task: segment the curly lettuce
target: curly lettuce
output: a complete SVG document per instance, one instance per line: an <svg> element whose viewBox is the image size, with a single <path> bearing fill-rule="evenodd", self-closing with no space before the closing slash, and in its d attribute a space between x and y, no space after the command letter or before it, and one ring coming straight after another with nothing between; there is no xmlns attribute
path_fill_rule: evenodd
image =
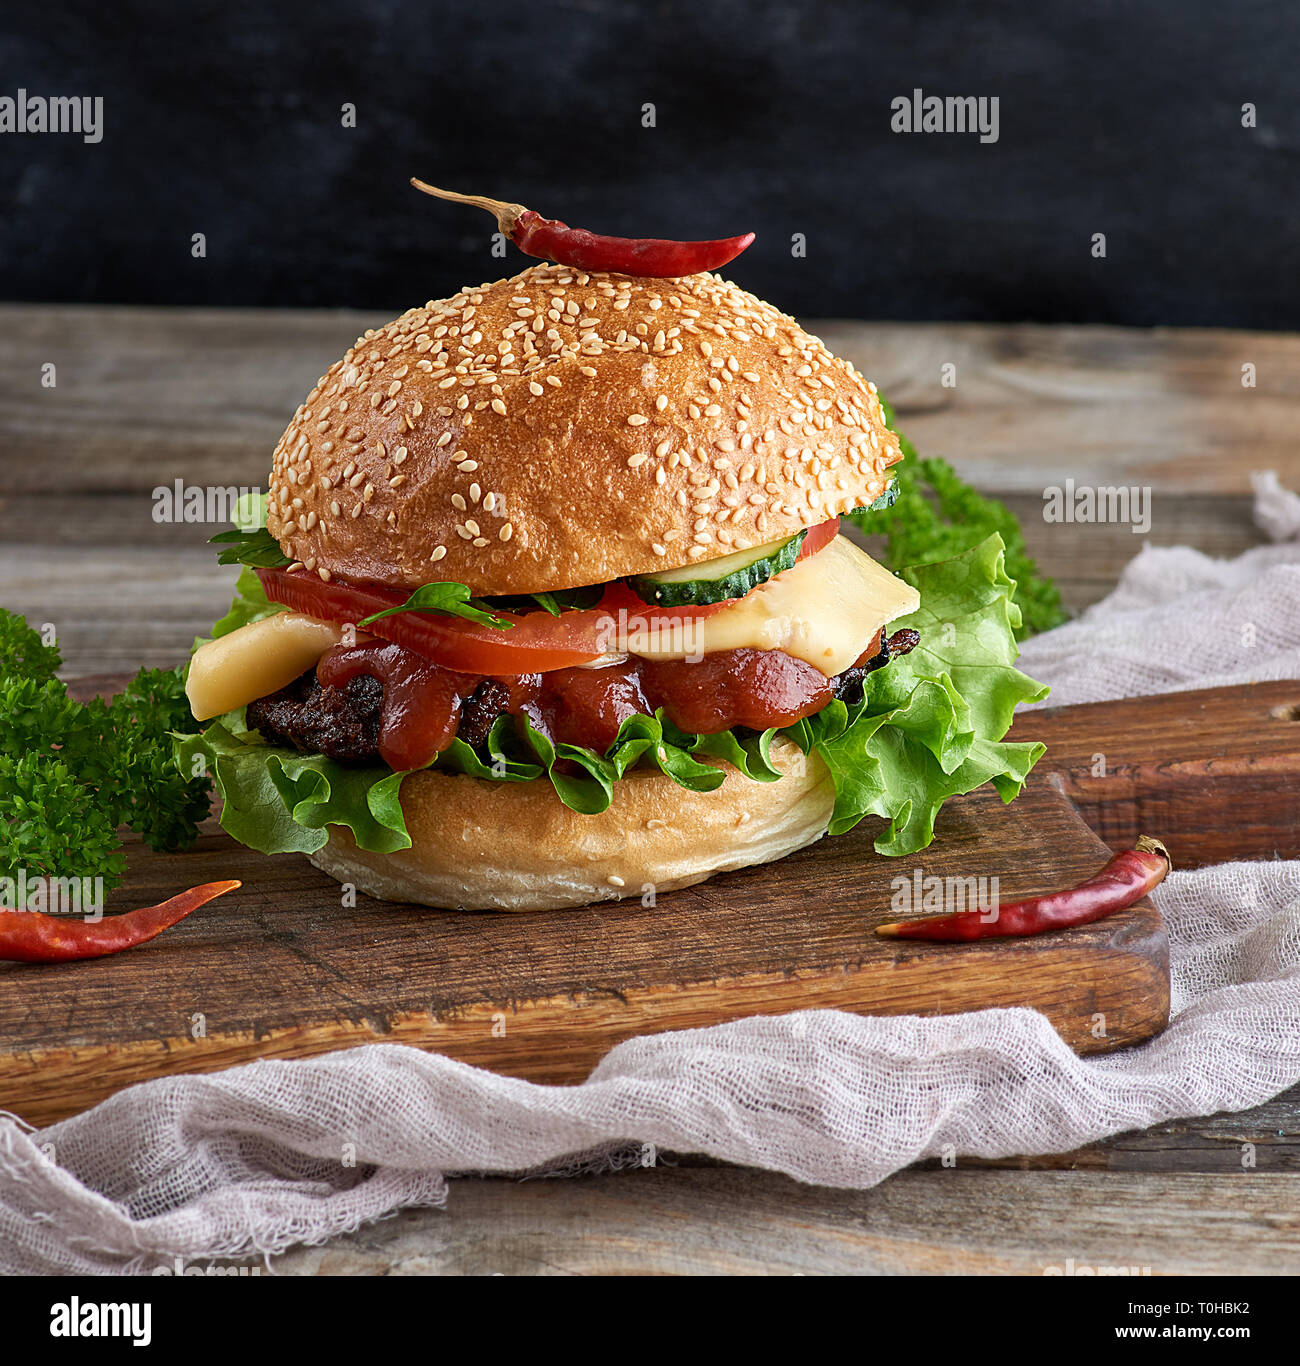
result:
<svg viewBox="0 0 1300 1366"><path fill-rule="evenodd" d="M874 841L878 853L892 855L912 854L932 842L936 815L946 800L992 781L1005 803L1015 798L1045 747L1037 742L1004 742L1017 705L1045 698L1049 689L1014 668L1020 612L1013 599L1014 583L1005 572L1003 542L996 534L951 560L904 569L902 576L918 589L921 601L917 612L892 624L891 630L912 627L921 634L917 648L867 676L861 701L851 704L838 701L787 731L805 751L816 751L831 771L837 795L828 833L841 834L870 814L889 820L889 829Z"/></svg>
<svg viewBox="0 0 1300 1366"><path fill-rule="evenodd" d="M1005 802L1014 799L1044 748L1040 743L1004 741L1017 705L1045 697L1047 688L1014 669L1021 619L997 534L949 560L904 569L903 576L919 590L921 606L890 629L916 628L920 645L867 676L860 701L834 701L819 713L786 729L709 735L682 733L663 714L629 717L606 752L552 741L522 718L498 717L481 754L458 739L436 759L436 767L490 782L549 782L559 799L575 811L592 815L609 808L616 784L634 767L655 767L685 789L711 792L724 781L723 761L754 781L779 781L769 748L782 735L827 764L837 794L828 832L842 834L870 815L887 823L874 842L880 854L912 854L932 842L936 816L946 799L992 782ZM405 775L381 766L358 768L266 742L246 727L240 711L214 721L200 735L176 736L177 759L187 773L205 765L224 801L221 823L234 838L265 853L312 852L327 842L329 825L347 826L361 848L388 853L410 845L398 793ZM216 635L271 611L254 574L244 571L231 612L213 629Z"/></svg>

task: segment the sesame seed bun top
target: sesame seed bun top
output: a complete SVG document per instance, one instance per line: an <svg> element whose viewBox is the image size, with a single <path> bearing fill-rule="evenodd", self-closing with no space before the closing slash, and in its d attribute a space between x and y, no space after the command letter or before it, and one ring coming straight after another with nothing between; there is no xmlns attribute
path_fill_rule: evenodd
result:
<svg viewBox="0 0 1300 1366"><path fill-rule="evenodd" d="M267 524L287 555L321 575L409 589L434 581L458 581L481 595L557 590L704 561L777 539L876 499L902 452L885 423L875 387L780 311L713 274L668 280L597 274L546 264L408 312L378 331L367 332L320 380L275 447Z"/></svg>

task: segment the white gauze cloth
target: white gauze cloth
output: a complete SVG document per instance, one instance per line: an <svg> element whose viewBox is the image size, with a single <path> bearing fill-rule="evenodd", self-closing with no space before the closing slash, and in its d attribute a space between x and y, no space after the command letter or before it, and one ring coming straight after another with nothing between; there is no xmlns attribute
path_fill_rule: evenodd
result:
<svg viewBox="0 0 1300 1366"><path fill-rule="evenodd" d="M446 1173L576 1169L636 1160L643 1146L708 1154L826 1185L865 1188L917 1159L950 1153L986 1157L1065 1151L1119 1131L1261 1103L1300 1079L1300 860L1175 871L1155 895L1170 934L1174 1016L1166 1033L1144 1045L1104 1057L1078 1058L1042 1016L1028 1009L990 1010L943 1018L869 1018L822 1010L637 1038L614 1048L582 1086L548 1087L503 1077L405 1046L366 1046L311 1060L259 1062L210 1076L182 1076L138 1085L76 1117L35 1134L11 1118L0 1118L0 1268L8 1271L145 1272L174 1261L279 1251L299 1242L319 1242L404 1206L441 1204L447 1198ZM1300 675L1300 499L1259 475L1256 519L1279 542L1223 563L1184 548L1142 550L1108 599L1025 647L1025 671L1051 683L1056 704Z"/></svg>

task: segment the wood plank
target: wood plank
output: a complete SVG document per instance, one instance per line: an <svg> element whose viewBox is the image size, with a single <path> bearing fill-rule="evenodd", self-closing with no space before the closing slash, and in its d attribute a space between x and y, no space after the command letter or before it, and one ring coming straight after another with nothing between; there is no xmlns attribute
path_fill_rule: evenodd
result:
<svg viewBox="0 0 1300 1366"><path fill-rule="evenodd" d="M3 305L0 312L0 429L6 432L7 459L0 474L0 493L144 493L179 476L194 484L265 484L274 442L317 379L366 327L380 325L388 315L335 311L181 309L31 305ZM41 388L41 367L48 361L57 364L57 387Z"/></svg>
<svg viewBox="0 0 1300 1366"><path fill-rule="evenodd" d="M1128 1131L1069 1152L993 1159L962 1158L962 1168L998 1167L1025 1170L1095 1170L1115 1172L1139 1172L1148 1171L1241 1174L1252 1169L1244 1162L1248 1156L1260 1173L1300 1173L1300 1084L1268 1101L1243 1111L1172 1120L1141 1130ZM918 1163L918 1169L938 1169L938 1162Z"/></svg>
<svg viewBox="0 0 1300 1366"><path fill-rule="evenodd" d="M0 603L38 623L52 622L57 626L67 675L170 666L183 658L194 635L204 634L229 603L235 570L218 566L206 539L217 529L209 525L154 523L147 494L0 495ZM1005 501L1021 518L1029 551L1060 586L1068 610L1079 611L1104 596L1143 542L1158 545L1194 544L1210 555L1233 556L1260 542L1251 518L1251 498L1214 495L1163 495L1157 498L1151 535L1136 538L1125 525L1048 525L1041 520L1042 498L1012 494Z"/></svg>
<svg viewBox="0 0 1300 1366"><path fill-rule="evenodd" d="M173 550L165 547L123 545L90 549L0 546L0 605L22 615L34 626L54 625L67 676L91 672L133 673L142 667L173 667L185 659L195 636L204 634L229 607L236 570L217 566L210 546Z"/></svg>
<svg viewBox="0 0 1300 1366"><path fill-rule="evenodd" d="M1300 452L1294 438L1296 408L1300 397L1300 337L1286 334L1201 329L1069 327L1029 324L939 324L829 322L814 325L831 349L851 360L896 403L903 425L922 453L952 459L970 481L981 487L1040 495L1043 484L1071 476L1080 484L1127 484L1203 493L1243 493L1251 469L1275 469L1293 487L1300 485ZM956 365L956 387L943 388L941 366ZM1256 388L1242 387L1242 365L1256 366Z"/></svg>
<svg viewBox="0 0 1300 1366"><path fill-rule="evenodd" d="M1122 482L1204 493L1245 493L1249 468L1273 468L1300 485L1300 455L1293 437L1295 405L1300 395L1300 338L1281 334L1177 329L814 321L809 324L890 394L919 449L955 460L980 487L1039 495L1046 476L1073 475L1079 482ZM0 493L147 491L180 475L197 484L256 483L265 479L272 445L316 379L362 330L388 320L380 313L2 305L0 316L0 426L7 433L7 460L0 476ZM41 388L41 366L51 360L59 367L56 389ZM957 365L957 387L941 387L941 365ZM1241 365L1257 366L1257 388L1241 387Z"/></svg>
<svg viewBox="0 0 1300 1366"><path fill-rule="evenodd" d="M543 1082L579 1082L615 1043L637 1035L807 1008L836 1008L876 1014L949 1013L990 1005L1028 1005L1041 1010L1079 1051L1105 1051L1151 1035L1168 1018L1167 947L1160 918L1148 902L1069 933L957 946L881 940L872 927L896 915L889 904L900 865L874 856L866 822L855 832L811 846L780 862L744 870L661 897L652 909L633 901L533 916L438 912L370 901L343 907L338 885L296 855L266 859L211 828L190 854L167 856L130 846L129 891L115 894L115 904L149 904L185 885L238 876L246 885L129 957L48 966L0 965L0 1106L39 1124L78 1112L131 1082L178 1072L210 1071L258 1057L302 1057L382 1038L432 1049L490 1069ZM948 804L940 818L940 840L915 863L928 877L999 877L1006 899L1040 888L1047 867L1052 885L1068 885L1100 867L1105 850L1045 777L1007 808L989 787ZM190 1037L195 1012L204 1017L203 1037Z"/></svg>
<svg viewBox="0 0 1300 1366"><path fill-rule="evenodd" d="M1109 589L1129 560L1145 546L1192 544L1211 556L1231 556L1262 542L1251 516L1253 499L1244 495L1192 494L1164 490L1154 499L1152 529L1146 536L1136 535L1127 525L1044 522L1042 495L1008 492L999 494L1020 521L1030 554L1042 560L1056 577L1097 580ZM6 547L57 547L86 552L130 546L159 550L193 550L205 546L209 537L225 525L154 521L152 497L142 492L120 494L0 494L0 523Z"/></svg>
<svg viewBox="0 0 1300 1366"><path fill-rule="evenodd" d="M0 311L0 426L6 433L6 460L0 467L0 600L23 614L59 625L71 673L170 663L223 610L229 578L206 558L208 527L153 523L150 491L181 476L194 485L262 485L274 440L315 378L361 330L384 320L380 313L134 309L4 305ZM893 394L907 430L924 453L947 455L976 485L1005 498L1022 521L1031 553L1060 584L1071 611L1101 598L1142 543L1198 545L1209 554L1232 555L1259 541L1250 519L1249 468L1270 466L1300 487L1300 457L1288 415L1300 390L1300 339L1273 335L1079 328L833 322L813 325ZM1145 539L1124 526L1044 523L1042 487L1069 474L1077 479L1153 485L1153 528ZM1260 387L1242 391L1238 382L1242 350L1256 357ZM959 364L957 389L941 388L938 366L952 358ZM40 366L50 359L60 366L58 388L40 388Z"/></svg>
<svg viewBox="0 0 1300 1366"><path fill-rule="evenodd" d="M745 1169L678 1169L655 1167L569 1181L454 1181L446 1210L410 1210L318 1248L298 1248L272 1260L278 1274L521 1275L743 1275L770 1274L903 1275L1042 1275L1049 1266L1136 1267L1138 1276L1293 1274L1300 1237L1300 1183L1288 1176L1245 1171L1234 1175L984 1171L904 1172L865 1192L804 1186L775 1174Z"/></svg>
<svg viewBox="0 0 1300 1366"><path fill-rule="evenodd" d="M1114 728L1115 703L1099 703L1021 712L1010 731L1011 739L1039 739L1049 746L1041 765L1054 771L1081 815L1111 849L1131 847L1140 833L1163 838L1177 867L1188 868L1237 859L1300 858L1300 680L1165 694L1146 698L1125 713L1125 725Z"/></svg>

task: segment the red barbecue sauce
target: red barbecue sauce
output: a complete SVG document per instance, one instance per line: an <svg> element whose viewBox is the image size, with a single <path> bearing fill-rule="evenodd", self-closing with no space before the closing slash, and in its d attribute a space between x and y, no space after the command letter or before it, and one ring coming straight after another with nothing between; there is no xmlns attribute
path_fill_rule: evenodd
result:
<svg viewBox="0 0 1300 1366"><path fill-rule="evenodd" d="M526 715L533 726L554 741L582 745L603 753L614 741L623 722L633 714L652 714L659 706L682 731L710 735L739 725L756 729L787 726L824 708L832 698L832 682L813 666L781 651L745 649L709 653L697 661L630 659L601 668L571 668L495 680L508 688L507 712ZM396 644L377 640L330 649L319 661L316 674L321 685L341 688L358 675L371 674L384 685L379 736L380 756L396 771L424 767L456 736L462 703L484 680L482 676L454 672ZM858 660L865 663L880 650L880 633Z"/></svg>

